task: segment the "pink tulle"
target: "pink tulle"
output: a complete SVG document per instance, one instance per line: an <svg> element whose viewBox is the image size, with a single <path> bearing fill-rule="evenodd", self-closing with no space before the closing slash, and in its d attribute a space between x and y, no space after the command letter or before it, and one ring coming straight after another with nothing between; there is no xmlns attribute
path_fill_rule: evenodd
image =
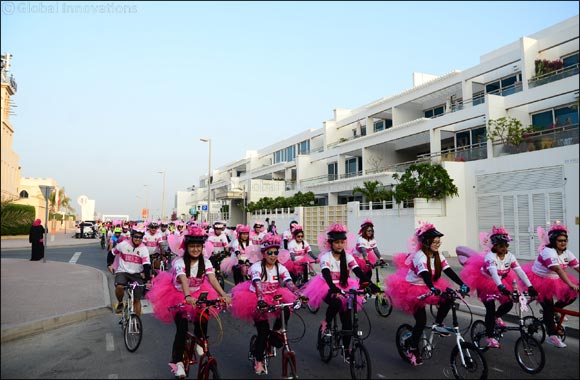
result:
<svg viewBox="0 0 580 380"><path fill-rule="evenodd" d="M279 249L278 260L281 264L285 265L286 262L291 261L291 256L289 250L285 249Z"/></svg>
<svg viewBox="0 0 580 380"><path fill-rule="evenodd" d="M470 257L465 264L463 269L461 272L460 277L472 290L476 290L479 299L484 302L494 298L490 296L499 296L498 301L503 304L510 301L510 297L504 295L499 291L492 278L484 275L480 269L484 266L485 258L484 254L477 254ZM515 273L513 270L510 270L505 278L502 279L502 283L510 292L513 290L512 286L512 282L515 278L519 283L518 288L522 289L523 283Z"/></svg>
<svg viewBox="0 0 580 380"><path fill-rule="evenodd" d="M297 275L297 271L295 263L291 260L287 260L286 262L281 265L284 265L289 272L293 275Z"/></svg>
<svg viewBox="0 0 580 380"><path fill-rule="evenodd" d="M235 255L233 255L222 260L221 265L220 263L220 268L222 272L228 274L226 275L231 275L233 272L233 267L238 264L238 260Z"/></svg>
<svg viewBox="0 0 580 380"><path fill-rule="evenodd" d="M280 312L272 313L261 313L256 310L258 299L256 293L250 290L251 280L247 280L238 284L231 290L232 298L232 304L230 308L230 311L233 317L251 323L258 320L272 319L280 316ZM274 293L264 294L264 301L269 304L274 304L273 297L278 294L282 295L282 302L287 303L292 302L297 298L291 291L284 287L277 289Z"/></svg>
<svg viewBox="0 0 580 380"><path fill-rule="evenodd" d="M372 268L372 267L367 265L365 259L357 254L353 254L353 256L355 260L363 272L367 272L373 269ZM372 265L376 264L377 260L376 254L372 251L368 252L367 251L367 256L368 260Z"/></svg>
<svg viewBox="0 0 580 380"><path fill-rule="evenodd" d="M542 302L546 299L554 299L563 301L570 300L577 297L578 295L574 290L570 289L566 283L559 278L548 278L540 276L534 273L531 268L532 268L533 263L525 263L522 267L536 291L538 292L538 300ZM565 272L571 282L577 285L579 284L578 279Z"/></svg>
<svg viewBox="0 0 580 380"><path fill-rule="evenodd" d="M204 244L203 256L208 259L212 256L213 252L214 245L210 241L206 241Z"/></svg>
<svg viewBox="0 0 580 380"><path fill-rule="evenodd" d="M407 313L414 314L418 309L426 306L426 304L439 304L440 297L432 295L420 301L417 297L429 292L429 290L426 285L414 285L406 281L407 271L400 270L395 273L388 276L385 280L386 290L385 292L390 296L395 307ZM449 282L441 276L437 281L434 282L434 286L443 291L450 286Z"/></svg>
<svg viewBox="0 0 580 380"><path fill-rule="evenodd" d="M182 303L184 300L184 293L175 288L173 281L173 276L171 272L162 272L158 276L153 279L151 288L145 298L149 300L153 307L153 313L155 317L163 322L168 323L172 322L178 310L168 310L169 307ZM192 298L198 298L200 293L204 291L208 292L208 300L218 299L219 295L209 282L207 276L198 291L192 293ZM187 305L186 309L190 314L192 318L198 317L202 309L192 307L191 305ZM216 313L210 313L212 316Z"/></svg>
<svg viewBox="0 0 580 380"><path fill-rule="evenodd" d="M249 245L245 250L245 254L247 257L249 262L253 264L254 263L262 260L263 259L263 255L262 255L260 246L256 245Z"/></svg>
<svg viewBox="0 0 580 380"><path fill-rule="evenodd" d="M328 293L329 287L325 280L320 273L314 277L305 284L301 289L301 294L309 298L309 305L315 308L319 307ZM336 284L338 288L346 291L353 288L358 289L359 287L359 283L357 279L349 277L347 282L347 286L343 288L340 284ZM346 298L342 298L343 302L341 310L346 311ZM361 307L362 303L362 297L357 296L357 302Z"/></svg>
<svg viewBox="0 0 580 380"><path fill-rule="evenodd" d="M397 271L398 270L404 269L406 274L406 272L410 267L410 266L406 261L406 260L409 255L408 253L398 253L393 255L392 260L393 264L397 267Z"/></svg>
<svg viewBox="0 0 580 380"><path fill-rule="evenodd" d="M540 226L538 226L537 229L538 238L539 242L538 252L542 252L545 247L549 244L549 239L547 231L546 231Z"/></svg>
<svg viewBox="0 0 580 380"><path fill-rule="evenodd" d="M474 256L481 255L480 253L466 246L459 246L457 247L456 248L456 252L459 263L463 266L465 265L470 258Z"/></svg>
<svg viewBox="0 0 580 380"><path fill-rule="evenodd" d="M167 236L167 239L168 245L171 251L172 252L179 257L182 257L184 252L182 245L184 237L172 234L171 234Z"/></svg>

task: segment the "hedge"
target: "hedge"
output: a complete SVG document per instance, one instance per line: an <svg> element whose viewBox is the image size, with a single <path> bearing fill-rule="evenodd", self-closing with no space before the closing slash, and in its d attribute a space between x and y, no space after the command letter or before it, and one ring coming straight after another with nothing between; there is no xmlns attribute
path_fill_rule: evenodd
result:
<svg viewBox="0 0 580 380"><path fill-rule="evenodd" d="M36 214L34 206L8 203L10 204L3 205L1 210L0 235L28 235Z"/></svg>

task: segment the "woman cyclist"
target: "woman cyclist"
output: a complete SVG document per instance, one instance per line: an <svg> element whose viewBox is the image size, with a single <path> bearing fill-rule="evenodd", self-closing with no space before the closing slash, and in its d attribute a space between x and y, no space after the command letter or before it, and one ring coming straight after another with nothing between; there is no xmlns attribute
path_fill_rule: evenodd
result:
<svg viewBox="0 0 580 380"><path fill-rule="evenodd" d="M371 277L372 265L376 264L378 259L380 264L384 264L384 260L382 258L378 248L374 233L374 223L369 219L365 219L360 227L359 234L356 244L356 251L354 255L356 261L361 269L367 276Z"/></svg>

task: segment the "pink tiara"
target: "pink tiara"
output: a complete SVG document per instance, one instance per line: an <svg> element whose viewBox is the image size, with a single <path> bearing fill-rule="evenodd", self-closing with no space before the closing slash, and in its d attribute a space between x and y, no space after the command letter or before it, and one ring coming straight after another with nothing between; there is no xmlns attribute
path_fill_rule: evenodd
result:
<svg viewBox="0 0 580 380"><path fill-rule="evenodd" d="M298 231L303 231L303 227L299 224L295 224L292 229L292 233L295 234L297 230Z"/></svg>
<svg viewBox="0 0 580 380"><path fill-rule="evenodd" d="M186 235L200 237L205 235L205 231L202 229L196 226L191 226L187 228L187 232Z"/></svg>
<svg viewBox="0 0 580 380"><path fill-rule="evenodd" d="M342 232L346 233L347 231L347 227L341 224L337 224L339 223L331 225L328 229L327 232L327 233L336 232Z"/></svg>
<svg viewBox="0 0 580 380"><path fill-rule="evenodd" d="M426 232L430 230L435 229L435 226L432 224L426 221L419 221L419 226L416 230L415 234L416 236L420 236L422 235Z"/></svg>
<svg viewBox="0 0 580 380"><path fill-rule="evenodd" d="M281 241L280 237L271 233L267 233L264 237L262 241L262 247L267 247L276 245L280 245Z"/></svg>
<svg viewBox="0 0 580 380"><path fill-rule="evenodd" d="M550 227L549 232L550 233L556 231L562 231L566 233L567 235L568 231L567 228L559 221L555 221L553 225Z"/></svg>
<svg viewBox="0 0 580 380"><path fill-rule="evenodd" d="M509 235L508 231L506 230L502 227L496 228L496 226L493 226L492 228L491 235L489 236L498 235Z"/></svg>

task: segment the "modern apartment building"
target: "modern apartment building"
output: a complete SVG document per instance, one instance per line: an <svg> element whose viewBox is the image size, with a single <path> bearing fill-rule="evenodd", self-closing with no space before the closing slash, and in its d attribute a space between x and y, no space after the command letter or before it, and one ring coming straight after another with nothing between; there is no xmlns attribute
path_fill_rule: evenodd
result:
<svg viewBox="0 0 580 380"><path fill-rule="evenodd" d="M2 126L1 139L1 168L0 172L1 184L1 196L2 200L11 200L18 199L19 195L19 185L21 173L21 169L19 161L19 157L13 150L13 138L14 130L9 117L13 113L12 108L11 97L16 94L17 88L17 84L12 74L9 75L10 71L10 67L11 53L6 53L1 55L1 122Z"/></svg>
<svg viewBox="0 0 580 380"><path fill-rule="evenodd" d="M333 119L324 121L321 129L306 131L257 151L248 152L246 157L212 171L211 196L218 204L211 209L216 213L220 210L228 212L212 215L209 219L224 218L234 225L247 220L241 211L245 202L255 201L263 197L291 196L298 191L314 193L318 204L332 207L349 203L346 217L351 230L358 230L358 219L369 207L365 199L354 197L351 190L365 181L377 180L388 187L395 183L391 174L403 171L412 162L428 161L443 164L459 187L459 197L446 199L440 211L429 216L452 235L449 246L463 245L478 246L478 232L488 230L494 225L505 225L516 238L513 249L521 258L531 258L537 246L536 228L559 219L572 228L570 248L578 252L579 135L578 130L579 78L579 19L577 15L569 19L502 47L481 57L479 64L464 71L452 71L439 77L413 72L413 87L401 93L386 97L352 110L335 109ZM503 117L517 118L524 126L534 125L538 131L525 136L521 144L514 146L488 140L486 132L490 121ZM392 252L404 250L405 243L396 229L404 225L410 235L417 221L423 217L418 211L401 213L402 204L373 217L388 219L381 234L384 243L398 241ZM201 179L200 187L191 197L187 209L207 203L207 176ZM316 231L311 231L310 243Z"/></svg>

